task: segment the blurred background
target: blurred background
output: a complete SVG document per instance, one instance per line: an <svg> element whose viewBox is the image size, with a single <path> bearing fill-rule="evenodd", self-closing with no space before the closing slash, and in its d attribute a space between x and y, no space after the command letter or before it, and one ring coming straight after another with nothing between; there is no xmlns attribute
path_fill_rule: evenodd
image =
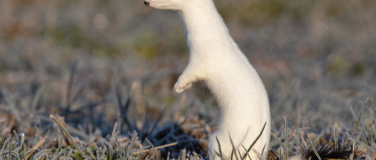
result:
<svg viewBox="0 0 376 160"><path fill-rule="evenodd" d="M111 133L114 123L127 114L130 121L141 128L147 109L150 119L157 119L165 108L160 125L173 121L180 121L187 117L195 117L211 127L215 127L215 121L218 110L216 102L204 84L198 83L189 91L179 95L172 93L173 86L177 78L187 64L189 56L182 24L177 14L171 11L160 11L144 6L143 0L66 0L62 1L40 0L0 0L0 95L0 129L16 129L30 135L40 134L32 128L36 126L52 126L48 115L56 113L65 117L65 121L71 126L96 129L100 130L103 136ZM285 117L290 128L309 127L310 131L318 132L337 123L344 126L351 124L363 105L365 120L375 118L375 110L372 102L376 94L376 2L372 0L351 0L345 1L309 0L305 1L297 0L215 0L216 7L228 26L230 33L260 75L266 87L270 99L272 119L272 132L277 133L283 128ZM117 96L121 96L123 100L130 96L131 102L128 113L119 113ZM127 134L125 124L123 134Z"/></svg>

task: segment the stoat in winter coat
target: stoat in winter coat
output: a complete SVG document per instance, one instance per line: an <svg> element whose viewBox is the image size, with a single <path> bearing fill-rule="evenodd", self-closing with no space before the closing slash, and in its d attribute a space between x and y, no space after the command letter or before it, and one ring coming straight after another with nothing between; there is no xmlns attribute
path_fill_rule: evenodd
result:
<svg viewBox="0 0 376 160"><path fill-rule="evenodd" d="M232 39L223 20L217 11L212 0L144 0L145 5L158 9L171 10L175 10L180 14L185 26L187 41L190 52L189 64L179 78L175 85L174 91L180 93L191 87L193 82L200 80L204 81L215 96L220 106L221 115L218 130L210 136L208 153L210 160L225 159L230 159L233 148L230 139L231 136L236 152L239 158L239 153L244 154L246 149L254 142L265 124L265 128L261 136L248 154L253 160L260 158L265 159L269 148L270 132L270 115L268 97L264 86L260 78L255 70L245 56ZM216 138L220 143L222 159L216 153L220 153Z"/></svg>

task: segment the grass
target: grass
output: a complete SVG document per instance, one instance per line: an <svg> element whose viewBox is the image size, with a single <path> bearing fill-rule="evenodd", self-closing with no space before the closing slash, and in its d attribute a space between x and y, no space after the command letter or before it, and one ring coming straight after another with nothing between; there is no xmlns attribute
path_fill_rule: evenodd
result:
<svg viewBox="0 0 376 160"><path fill-rule="evenodd" d="M216 130L217 106L215 100L203 85L196 84L191 91L178 95L172 94L173 85L187 63L188 56L184 38L184 32L177 16L168 12L158 12L144 6L140 1L113 1L109 3L102 1L63 1L59 2L43 0L39 1L0 1L0 159L147 159L199 159L207 157L208 138ZM246 2L220 0L215 2L229 27L231 34L259 73L268 91L272 117L272 137L269 150L269 159L284 159L299 154L316 159L336 156L345 159L376 158L376 136L376 105L374 101L376 93L374 85L376 62L374 57L376 50L374 43L376 23L374 17L376 9L371 0L342 3L326 1L308 1L292 0L287 2L271 0L264 1L258 0ZM98 14L109 23L105 26L97 27L93 20Z"/></svg>
<svg viewBox="0 0 376 160"><path fill-rule="evenodd" d="M10 132L2 132L4 137L0 139L0 154L3 159L60 159L64 158L83 159L159 159L156 157L165 157L172 154L172 157L182 156L181 152L189 152L183 154L192 158L201 159L207 154L203 150L205 143L199 143L199 141L206 141L208 134L203 140L195 136L191 133L203 126L196 120L185 120L179 124L170 124L160 125L154 130L154 124L145 134L144 129L136 129L132 132L128 128L128 134L124 135L119 131L118 121L114 124L110 134L104 137L100 134L90 131L84 129L80 126L73 128L65 123L64 118L56 115L50 115L49 125L42 126L43 129L37 127L35 128L45 133L40 135L36 130L34 137L30 135L26 135L14 129ZM370 111L376 112L373 99L368 99L364 104L358 115L354 114L354 123L346 128L338 127L336 123L333 128L324 130L320 133L307 132L305 128L289 131L287 121L285 122L283 135L279 136L273 134L274 138L271 143L271 150L269 152L280 155L279 159L285 159L290 156L298 154L303 154L303 156L310 156L314 158L313 153L319 160L321 156L328 156L325 158L336 158L332 156L343 156L339 158L352 159L365 156L371 157L375 156L374 141L375 137L375 119L370 123L365 123L363 117L363 110L369 107ZM234 156L238 159L242 159L246 158L246 154L241 157L234 149ZM2 127L12 128L16 128L17 124L7 123L12 126L3 125ZM152 120L146 119L143 128ZM49 130L43 127L54 125ZM335 151L339 153L336 155L329 155ZM121 99L120 93L117 93L118 100ZM126 105L129 105L131 100L127 99ZM252 148L252 145L247 148L247 153ZM20 125L28 122L21 120ZM119 105L124 107L121 101L119 101ZM168 141L171 137L174 142ZM128 112L129 107L123 111ZM179 140L182 135L185 138ZM354 154L343 154L342 152ZM155 147L154 144L160 144ZM348 151L350 147L351 152Z"/></svg>

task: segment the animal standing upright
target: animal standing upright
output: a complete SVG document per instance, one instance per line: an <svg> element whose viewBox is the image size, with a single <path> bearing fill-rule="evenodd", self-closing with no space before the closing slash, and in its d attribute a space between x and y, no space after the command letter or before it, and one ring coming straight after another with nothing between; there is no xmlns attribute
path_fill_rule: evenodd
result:
<svg viewBox="0 0 376 160"><path fill-rule="evenodd" d="M217 139L220 143L223 159L230 159L233 148L230 139L231 136L237 154L244 154L246 150L242 147L248 148L256 139L265 124L265 128L261 136L248 154L254 160L260 158L265 159L269 148L270 132L270 115L268 97L264 85L255 70L233 40L222 18L217 11L212 0L144 0L145 5L158 9L170 10L174 10L178 12L183 20L185 27L188 45L190 52L189 64L179 78L175 85L174 91L180 93L191 87L193 82L203 80L215 96L220 106L221 115L219 121L219 126L217 131L211 135L209 142L209 159L214 160L221 159L216 154L219 150Z"/></svg>

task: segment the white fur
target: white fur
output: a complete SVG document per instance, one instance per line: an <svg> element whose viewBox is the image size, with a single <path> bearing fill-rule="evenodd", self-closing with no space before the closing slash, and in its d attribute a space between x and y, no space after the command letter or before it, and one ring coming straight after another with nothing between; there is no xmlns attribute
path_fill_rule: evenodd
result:
<svg viewBox="0 0 376 160"><path fill-rule="evenodd" d="M270 115L268 99L263 83L255 70L233 40L230 35L226 26L211 0L145 0L145 4L151 7L159 9L178 10L184 22L187 36L187 41L190 51L190 59L188 65L178 80L175 85L175 92L179 93L191 87L193 82L200 80L205 81L220 104L221 116L218 130L210 137L209 146L209 159L214 160L221 159L215 154L214 150L218 152L218 145L215 137L219 138L224 159L230 159L231 153L233 148L230 142L230 135L236 148L242 154L245 152L243 147L248 148L256 138L265 123L266 125L264 132L253 148L249 155L253 160L260 158L265 159L269 148L270 130ZM258 157L261 153L263 149L262 157Z"/></svg>

